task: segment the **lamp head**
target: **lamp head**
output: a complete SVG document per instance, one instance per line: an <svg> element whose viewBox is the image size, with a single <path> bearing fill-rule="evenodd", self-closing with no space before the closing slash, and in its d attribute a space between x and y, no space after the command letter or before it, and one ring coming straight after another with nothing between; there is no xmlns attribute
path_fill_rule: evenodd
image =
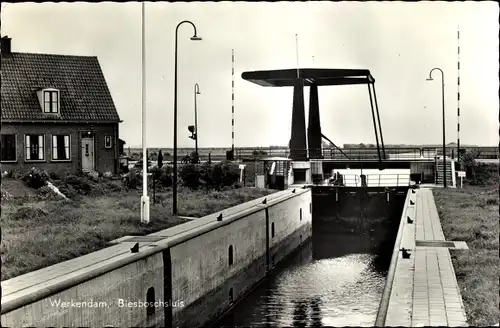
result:
<svg viewBox="0 0 500 328"><path fill-rule="evenodd" d="M203 39L201 37L194 35L196 36L191 37L190 39L193 41L200 41Z"/></svg>
<svg viewBox="0 0 500 328"><path fill-rule="evenodd" d="M432 81L434 80L430 77L425 80L427 81Z"/></svg>
<svg viewBox="0 0 500 328"><path fill-rule="evenodd" d="M198 94L200 94L202 93L198 90L197 89L196 94L200 95Z"/></svg>

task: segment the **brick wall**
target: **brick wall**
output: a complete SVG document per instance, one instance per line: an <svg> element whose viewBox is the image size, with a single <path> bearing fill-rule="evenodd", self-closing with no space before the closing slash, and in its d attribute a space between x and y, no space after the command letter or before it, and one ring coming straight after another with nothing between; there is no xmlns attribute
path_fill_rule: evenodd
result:
<svg viewBox="0 0 500 328"><path fill-rule="evenodd" d="M13 169L24 172L34 167L61 174L67 172L75 173L81 170L82 153L81 148L81 140L83 135L90 131L94 134L95 170L99 172L111 171L112 173L116 172L118 160L118 123L100 124L78 124L48 123L44 124L28 123L2 123L1 128L1 134L16 134L17 153L17 161L13 163L1 162L1 172ZM44 154L46 158L42 161L27 161L25 147L25 134L41 134L45 136ZM52 160L52 134L57 134L70 135L70 161L56 161ZM105 148L105 136L111 136L112 140L112 148Z"/></svg>

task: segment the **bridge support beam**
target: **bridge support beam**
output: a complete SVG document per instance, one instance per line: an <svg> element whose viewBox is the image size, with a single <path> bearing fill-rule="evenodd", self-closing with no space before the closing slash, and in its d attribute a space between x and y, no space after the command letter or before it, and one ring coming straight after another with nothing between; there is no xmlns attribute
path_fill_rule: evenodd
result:
<svg viewBox="0 0 500 328"><path fill-rule="evenodd" d="M304 88L302 79L297 79L294 83L293 100L292 117L291 136L289 148L290 148L290 158L295 161L307 161L307 148L305 119L304 98Z"/></svg>
<svg viewBox="0 0 500 328"><path fill-rule="evenodd" d="M320 118L319 108L318 91L318 85L316 84L310 86L309 112L308 127L308 141L309 159L319 159L323 158L321 148L321 142L322 136Z"/></svg>

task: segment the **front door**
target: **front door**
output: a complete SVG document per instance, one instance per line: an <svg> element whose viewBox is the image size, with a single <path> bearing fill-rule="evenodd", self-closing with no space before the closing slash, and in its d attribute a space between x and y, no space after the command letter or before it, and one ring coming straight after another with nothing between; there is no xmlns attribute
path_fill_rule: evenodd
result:
<svg viewBox="0 0 500 328"><path fill-rule="evenodd" d="M83 137L82 140L82 171L87 172L92 172L95 170L94 151L94 138L92 137Z"/></svg>

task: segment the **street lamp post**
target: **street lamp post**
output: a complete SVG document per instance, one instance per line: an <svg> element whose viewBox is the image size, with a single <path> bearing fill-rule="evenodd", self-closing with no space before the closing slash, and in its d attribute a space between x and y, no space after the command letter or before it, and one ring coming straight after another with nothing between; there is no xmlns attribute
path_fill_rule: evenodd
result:
<svg viewBox="0 0 500 328"><path fill-rule="evenodd" d="M180 22L177 26L175 32L175 41L174 78L174 134L173 159L174 163L173 172L173 206L172 204L173 215L177 215L177 159L177 71L178 38L178 30L181 25L185 23L191 24L194 30L194 34L191 40L196 41L203 40L197 34L196 26L190 21L185 20Z"/></svg>
<svg viewBox="0 0 500 328"><path fill-rule="evenodd" d="M426 81L433 81L432 76L433 71L437 70L441 72L442 80L442 137L443 157L443 187L446 188L447 186L446 165L446 151L445 130L445 111L444 90L444 72L439 68L434 68L430 71L428 80Z"/></svg>
<svg viewBox="0 0 500 328"><path fill-rule="evenodd" d="M194 86L194 104L195 124L195 151L197 159L199 159L198 146L198 133L197 126L198 128L197 121L197 95L202 93L200 93L198 82Z"/></svg>

